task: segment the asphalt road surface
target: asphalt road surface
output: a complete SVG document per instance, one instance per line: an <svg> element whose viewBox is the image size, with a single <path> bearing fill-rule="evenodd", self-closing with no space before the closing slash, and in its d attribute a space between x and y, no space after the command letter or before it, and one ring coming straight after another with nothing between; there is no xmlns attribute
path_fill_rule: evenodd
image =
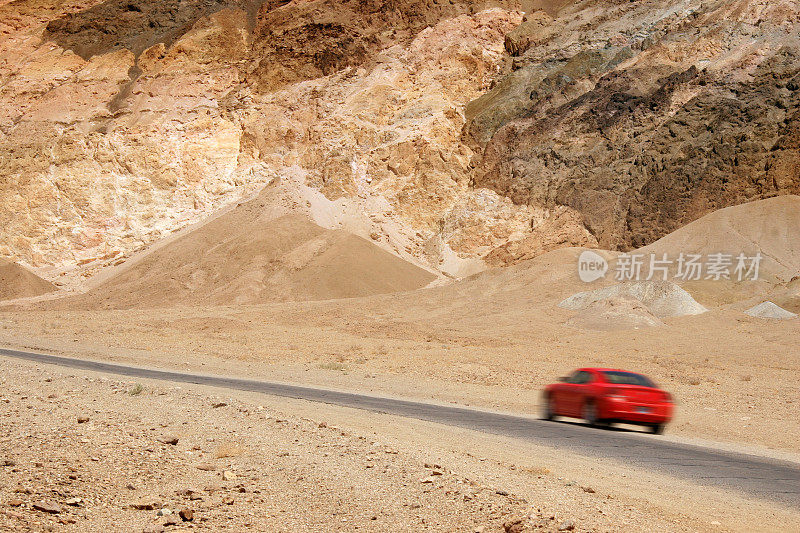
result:
<svg viewBox="0 0 800 533"><path fill-rule="evenodd" d="M4 349L0 349L0 355L46 364L52 364L75 369L109 373L134 378L142 378L204 385L318 402L423 420L525 440L585 455L615 460L640 468L661 472L678 478L740 492L750 496L800 508L800 464L757 456L671 442L653 436L622 430L592 428L580 424L544 421L531 418L483 411L473 409L386 398L300 386L218 376L212 376L143 368Z"/></svg>

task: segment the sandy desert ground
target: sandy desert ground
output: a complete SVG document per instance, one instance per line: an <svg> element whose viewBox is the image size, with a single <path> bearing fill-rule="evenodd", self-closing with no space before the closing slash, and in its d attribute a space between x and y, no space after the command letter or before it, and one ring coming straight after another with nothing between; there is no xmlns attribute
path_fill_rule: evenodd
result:
<svg viewBox="0 0 800 533"><path fill-rule="evenodd" d="M800 525L796 512L715 489L701 488L660 475L646 474L622 465L587 459L503 438L406 419L248 393L226 394L223 390L191 385L178 387L165 383L124 381L94 372L80 375L54 367L2 360L0 455L0 528L17 531L221 531L453 531L476 532L525 531L736 531L749 521L749 530L791 530ZM668 491L672 498L658 497Z"/></svg>

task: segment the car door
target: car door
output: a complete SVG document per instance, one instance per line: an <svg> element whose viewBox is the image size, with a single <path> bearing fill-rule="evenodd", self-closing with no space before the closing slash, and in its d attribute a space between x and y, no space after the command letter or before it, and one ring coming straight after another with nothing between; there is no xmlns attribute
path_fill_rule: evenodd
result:
<svg viewBox="0 0 800 533"><path fill-rule="evenodd" d="M595 377L590 371L581 371L580 376L577 377L577 380L573 390L573 402L572 407L574 416L582 418L584 414L584 406L588 399L594 399L595 391Z"/></svg>
<svg viewBox="0 0 800 533"><path fill-rule="evenodd" d="M581 370L576 372L570 378L569 388L566 391L564 400L565 408L565 415L573 417L581 417L585 399L590 390L590 384L592 380L592 373Z"/></svg>
<svg viewBox="0 0 800 533"><path fill-rule="evenodd" d="M557 413L563 416L574 416L575 400L575 396L577 392L575 388L576 384L580 381L581 375L581 371L575 371L568 376L565 380L554 388L553 393Z"/></svg>

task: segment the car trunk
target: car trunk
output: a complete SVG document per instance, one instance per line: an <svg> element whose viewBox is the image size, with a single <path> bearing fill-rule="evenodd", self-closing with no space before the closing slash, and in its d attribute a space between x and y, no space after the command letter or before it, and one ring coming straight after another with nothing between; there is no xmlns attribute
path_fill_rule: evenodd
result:
<svg viewBox="0 0 800 533"><path fill-rule="evenodd" d="M650 403L655 403L664 401L664 393L659 389L634 385L615 385L614 388L629 401L633 402Z"/></svg>

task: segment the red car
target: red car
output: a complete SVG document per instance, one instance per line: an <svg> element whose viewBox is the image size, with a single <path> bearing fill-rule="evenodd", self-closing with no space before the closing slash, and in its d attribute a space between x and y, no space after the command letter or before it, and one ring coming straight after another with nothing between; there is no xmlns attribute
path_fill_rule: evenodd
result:
<svg viewBox="0 0 800 533"><path fill-rule="evenodd" d="M566 377L559 378L560 383L548 385L544 392L544 419L551 420L556 416L582 418L593 426L618 422L635 424L649 427L653 433L661 434L666 423L671 420L673 411L673 400L670 394L658 388L649 378L637 373L621 370L598 368L581 368Z"/></svg>

